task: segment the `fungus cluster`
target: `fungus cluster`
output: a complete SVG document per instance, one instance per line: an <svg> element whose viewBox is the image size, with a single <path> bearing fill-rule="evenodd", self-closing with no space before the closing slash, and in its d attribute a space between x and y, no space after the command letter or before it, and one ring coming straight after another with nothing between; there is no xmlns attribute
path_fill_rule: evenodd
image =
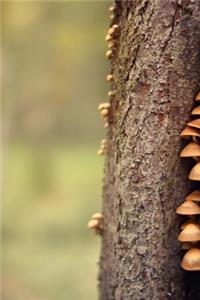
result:
<svg viewBox="0 0 200 300"><path fill-rule="evenodd" d="M200 190L195 190L186 197L184 202L176 209L176 213L178 214L187 216L189 218L186 222L181 225L180 232L177 239L183 243L181 249L185 250L187 251L184 256L181 263L182 268L188 271L200 271L200 251L199 247L200 235L200 225L198 221L198 215L200 215ZM191 157L194 159L195 163L189 174L189 180L200 181L200 144L199 140L200 134L200 106L197 106L192 110L191 115L195 117L193 120L188 123L186 127L181 133L181 137L184 138L189 139L189 142L184 149L180 152L180 157ZM198 93L195 99L198 103L200 100L200 93Z"/></svg>
<svg viewBox="0 0 200 300"><path fill-rule="evenodd" d="M117 50L119 35L120 31L117 22L120 10L120 2L116 1L113 5L109 7L110 17L111 22L110 27L107 34L105 38L105 40L108 44L108 49L106 52L106 57L113 62L113 60L116 54ZM92 215L91 219L88 223L88 228L94 230L95 232L96 233L101 235L103 230L103 217L101 213L94 213L96 214ZM98 107L100 114L104 121L104 127L107 129L111 120L111 104L110 102L106 102L104 103L100 103ZM116 92L113 88L114 84L114 77L112 69L112 65L111 68L110 75L109 73L106 77L106 81L111 84L111 89L108 93L108 97L112 100L113 96L114 98L116 94ZM98 150L98 154L101 155L105 154L107 151L108 146L107 143L107 139L102 139L100 145L100 149Z"/></svg>
<svg viewBox="0 0 200 300"><path fill-rule="evenodd" d="M101 234L103 229L103 217L101 213L97 213L93 214L87 225L89 229L95 230L93 231L97 234Z"/></svg>

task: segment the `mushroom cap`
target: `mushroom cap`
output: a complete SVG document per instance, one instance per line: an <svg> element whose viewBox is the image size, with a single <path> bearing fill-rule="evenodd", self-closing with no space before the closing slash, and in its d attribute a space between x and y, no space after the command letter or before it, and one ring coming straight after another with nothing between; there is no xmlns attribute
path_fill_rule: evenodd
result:
<svg viewBox="0 0 200 300"><path fill-rule="evenodd" d="M188 200L184 202L176 209L176 213L178 214L185 215L193 215L200 214L200 206L199 208L198 204L197 204L192 201Z"/></svg>
<svg viewBox="0 0 200 300"><path fill-rule="evenodd" d="M98 228L99 222L98 220L94 219L93 219L89 221L87 225L88 228L90 229L94 229Z"/></svg>
<svg viewBox="0 0 200 300"><path fill-rule="evenodd" d="M180 136L183 138L188 138L192 136L195 136L200 137L200 133L197 129L193 128L187 126L181 133Z"/></svg>
<svg viewBox="0 0 200 300"><path fill-rule="evenodd" d="M109 98L110 97L115 95L115 91L109 91L108 94Z"/></svg>
<svg viewBox="0 0 200 300"><path fill-rule="evenodd" d="M182 260L181 265L182 268L188 271L199 271L200 269L200 249L196 248L191 248L191 249L187 251Z"/></svg>
<svg viewBox="0 0 200 300"><path fill-rule="evenodd" d="M109 109L111 105L109 105L111 104L107 102L105 103L100 103L98 107L99 112L100 111L104 109Z"/></svg>
<svg viewBox="0 0 200 300"><path fill-rule="evenodd" d="M106 139L102 139L101 141L101 145L105 145L107 142L107 140Z"/></svg>
<svg viewBox="0 0 200 300"><path fill-rule="evenodd" d="M198 190L196 190L194 191L188 195L187 194L186 200L199 201L200 201L200 191Z"/></svg>
<svg viewBox="0 0 200 300"><path fill-rule="evenodd" d="M183 230L184 229L186 225L191 224L198 224L196 220L194 219L190 219L188 220L181 225L180 229Z"/></svg>
<svg viewBox="0 0 200 300"><path fill-rule="evenodd" d="M105 108L100 111L101 116L106 117L108 114L109 110Z"/></svg>
<svg viewBox="0 0 200 300"><path fill-rule="evenodd" d="M199 92L196 97L195 99L196 101L200 101L200 92Z"/></svg>
<svg viewBox="0 0 200 300"><path fill-rule="evenodd" d="M179 234L178 236L178 240L184 242L195 242L200 240L200 226L197 222L196 224L188 223L190 224L186 224L183 229Z"/></svg>
<svg viewBox="0 0 200 300"><path fill-rule="evenodd" d="M200 127L200 119L196 119L188 123L187 124L187 125L192 127L197 128L199 129Z"/></svg>
<svg viewBox="0 0 200 300"><path fill-rule="evenodd" d="M182 151L181 150L180 157L187 157L200 156L200 145L194 142L189 143Z"/></svg>
<svg viewBox="0 0 200 300"><path fill-rule="evenodd" d="M192 243L188 242L183 242L181 246L181 249L184 250L188 250L194 247L194 245Z"/></svg>
<svg viewBox="0 0 200 300"><path fill-rule="evenodd" d="M108 33L105 37L105 41L107 41L107 42L112 40L114 38L110 35Z"/></svg>
<svg viewBox="0 0 200 300"><path fill-rule="evenodd" d="M106 77L107 82L108 81L112 81L113 79L113 75L112 74L108 74Z"/></svg>
<svg viewBox="0 0 200 300"><path fill-rule="evenodd" d="M200 106L198 106L192 110L191 115L200 115Z"/></svg>
<svg viewBox="0 0 200 300"><path fill-rule="evenodd" d="M112 50L108 50L107 52L106 50L106 56L107 58L111 58L111 57L113 53L113 51Z"/></svg>
<svg viewBox="0 0 200 300"><path fill-rule="evenodd" d="M98 220L102 220L103 219L103 215L100 213L96 213L92 215L92 219Z"/></svg>
<svg viewBox="0 0 200 300"><path fill-rule="evenodd" d="M198 162L191 170L189 174L189 179L191 180L195 180L200 181L200 162Z"/></svg>

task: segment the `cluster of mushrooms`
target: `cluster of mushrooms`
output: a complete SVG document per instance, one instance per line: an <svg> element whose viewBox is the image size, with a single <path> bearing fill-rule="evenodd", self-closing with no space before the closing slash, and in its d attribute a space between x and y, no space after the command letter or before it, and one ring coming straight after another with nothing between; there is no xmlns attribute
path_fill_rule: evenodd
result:
<svg viewBox="0 0 200 300"><path fill-rule="evenodd" d="M105 40L108 44L108 49L106 52L106 57L109 59L113 59L115 55L117 48L117 42L119 34L119 25L115 23L117 18L116 14L117 10L117 3L116 3L109 7L109 8L111 24L107 34L105 38ZM103 217L101 213L95 213L91 218L89 222L88 223L88 228L94 230L94 232L101 235L101 234L103 230ZM104 121L104 127L108 129L110 119L111 111L111 105L108 101L104 103L100 103L98 107L100 114ZM100 144L100 148L98 151L98 155L102 155L106 153L107 149L107 143L106 139L102 139ZM114 81L114 77L112 73L112 72L106 76L106 80L108 83L112 83ZM112 100L112 97L116 95L114 90L110 90L108 93L108 98L109 96Z"/></svg>
<svg viewBox="0 0 200 300"><path fill-rule="evenodd" d="M200 214L200 207L197 202L200 202L200 190L195 190L187 196L184 202L176 209L176 213L182 215L188 216L189 219L181 225L180 232L178 236L178 240L182 242L182 249L187 251L183 257L181 264L182 268L188 271L200 271L200 251L199 247L200 235L200 225L198 221L198 218ZM200 105L192 110L191 114L194 119L188 123L185 129L181 133L182 138L190 139L190 142L186 146L180 153L180 157L192 157L196 163L189 173L189 180L200 181L200 117ZM200 102L200 93L198 93L195 99L197 103Z"/></svg>

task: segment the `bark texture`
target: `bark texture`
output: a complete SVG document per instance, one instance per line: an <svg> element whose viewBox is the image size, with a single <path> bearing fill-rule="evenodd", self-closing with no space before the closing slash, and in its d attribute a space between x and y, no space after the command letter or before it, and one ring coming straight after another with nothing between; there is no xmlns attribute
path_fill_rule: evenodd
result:
<svg viewBox="0 0 200 300"><path fill-rule="evenodd" d="M186 160L180 160L179 155L182 145L180 133L189 119L194 97L199 90L200 72L200 0L136 0L117 2L118 7L116 21L120 26L120 35L118 39L118 50L111 63L111 72L115 76L111 88L116 91L116 96L111 99L111 122L108 132L108 151L106 160L103 203L104 227L100 265L100 300L142 300L189 299L186 294L184 281L185 273L180 269L181 252L177 237L179 225L181 218L175 214L175 209L183 200L192 187L187 178L191 162Z"/></svg>

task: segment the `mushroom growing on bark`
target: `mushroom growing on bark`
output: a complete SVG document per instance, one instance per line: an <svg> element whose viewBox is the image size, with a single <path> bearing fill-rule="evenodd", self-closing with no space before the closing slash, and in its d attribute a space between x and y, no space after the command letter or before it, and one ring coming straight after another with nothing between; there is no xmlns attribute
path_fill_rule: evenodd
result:
<svg viewBox="0 0 200 300"><path fill-rule="evenodd" d="M191 248L184 256L181 263L182 268L188 271L199 271L200 269L200 249L198 248Z"/></svg>

